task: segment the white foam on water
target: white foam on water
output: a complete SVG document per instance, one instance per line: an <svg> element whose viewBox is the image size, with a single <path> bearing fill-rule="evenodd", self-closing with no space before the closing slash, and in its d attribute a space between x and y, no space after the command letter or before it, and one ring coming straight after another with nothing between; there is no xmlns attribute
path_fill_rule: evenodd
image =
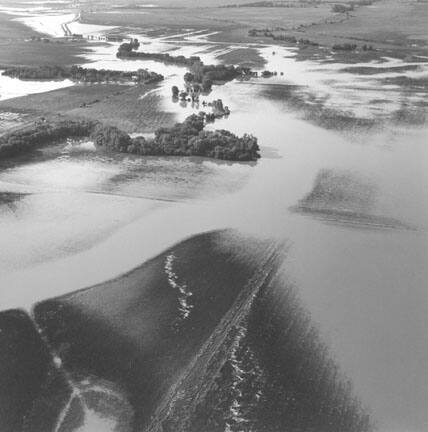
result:
<svg viewBox="0 0 428 432"><path fill-rule="evenodd" d="M181 281L179 277L174 270L174 264L176 257L173 252L166 257L165 262L164 269L167 276L168 282L172 289L173 289L177 292L179 305L180 320L185 320L189 317L194 305L190 302L190 298L193 294L189 289L186 283Z"/></svg>

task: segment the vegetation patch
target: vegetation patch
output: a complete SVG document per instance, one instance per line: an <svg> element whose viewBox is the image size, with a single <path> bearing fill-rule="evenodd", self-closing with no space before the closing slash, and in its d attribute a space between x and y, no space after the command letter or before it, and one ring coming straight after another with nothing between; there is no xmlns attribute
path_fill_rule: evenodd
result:
<svg viewBox="0 0 428 432"><path fill-rule="evenodd" d="M267 85L262 87L262 94L271 99L283 102L292 109L300 111L302 117L308 121L324 128L338 131L361 130L367 130L377 127L379 121L376 119L356 116L351 113L341 110L327 107L324 100L310 94L306 88L300 86L284 85Z"/></svg>
<svg viewBox="0 0 428 432"><path fill-rule="evenodd" d="M192 115L183 122L168 128L161 128L156 131L154 139L147 139L141 136L134 138L117 128L98 124L90 135L96 146L121 152L143 155L172 156L203 156L218 159L240 161L254 161L260 157L257 139L251 135L246 134L242 137L238 137L227 130L204 131L205 124L204 113L199 115Z"/></svg>
<svg viewBox="0 0 428 432"><path fill-rule="evenodd" d="M318 43L308 39L304 38L298 38L295 36L284 33L286 29L281 27L277 27L273 29L266 28L258 29L250 29L247 34L251 37L264 37L269 38L275 41L285 42L289 44L297 44L303 47L311 46L318 47L319 45Z"/></svg>
<svg viewBox="0 0 428 432"><path fill-rule="evenodd" d="M157 84L145 85L141 84L137 85L120 82L109 83L82 83L44 93L39 93L11 99L0 101L0 110L8 112L19 113L22 118L24 114L25 123L30 122L32 123L41 117L56 120L58 115L68 118L98 121L118 127L129 133L151 133L160 127L172 125L175 120L173 112L167 112L162 109L161 96L157 90ZM19 124L10 126L19 126Z"/></svg>
<svg viewBox="0 0 428 432"><path fill-rule="evenodd" d="M120 45L117 54L117 58L133 58L137 59L158 61L167 64L171 64L186 67L190 70L184 77L186 83L191 84L200 84L204 92L210 92L213 83L218 83L227 82L240 77L247 77L252 75L251 68L240 66L236 67L232 65L204 65L200 57L196 56L187 57L183 56L172 56L168 53L154 53L140 52L134 51L139 48L139 43L136 39L129 43L124 43Z"/></svg>
<svg viewBox="0 0 428 432"><path fill-rule="evenodd" d="M251 48L238 48L230 51L224 54L218 55L217 59L222 61L225 64L230 64L243 66L248 67L263 67L266 62L264 58L260 55L257 49Z"/></svg>
<svg viewBox="0 0 428 432"><path fill-rule="evenodd" d="M209 131L204 130L206 123L204 114L190 116L182 123L178 123L170 128L161 128L156 131L154 139L147 139L141 136L131 138L130 135L116 127L98 122L85 120L63 120L55 122L39 121L33 125L20 130L11 132L0 137L0 156L15 156L59 140L71 137L90 137L98 148L147 156L151 155L166 156L203 156L218 159L240 161L251 161L259 159L259 148L256 138L246 134L241 138L225 130Z"/></svg>
<svg viewBox="0 0 428 432"><path fill-rule="evenodd" d="M346 67L340 70L340 72L350 73L364 75L373 75L386 73L391 72L397 72L395 73L410 71L414 71L419 69L421 67L418 65L406 65L404 66L385 67L365 66L356 66Z"/></svg>
<svg viewBox="0 0 428 432"><path fill-rule="evenodd" d="M30 67L21 66L15 67L6 67L2 74L9 77L27 80L46 80L69 79L80 82L89 82L93 83L97 82L124 81L131 81L139 83L148 84L158 82L164 79L163 75L144 69L140 69L135 72L130 72L100 69L86 68L74 65L70 67L45 65L44 66Z"/></svg>
<svg viewBox="0 0 428 432"><path fill-rule="evenodd" d="M351 172L345 171L325 170L321 170L315 180L313 188L292 210L331 222L343 224L349 224L361 226L361 227L390 229L395 228L410 228L399 221L395 219L376 214L376 209L375 207L377 190L371 182Z"/></svg>
<svg viewBox="0 0 428 432"><path fill-rule="evenodd" d="M403 75L401 76L385 78L383 81L384 84L395 85L403 87L428 90L428 77L424 76L425 77L410 77Z"/></svg>
<svg viewBox="0 0 428 432"><path fill-rule="evenodd" d="M84 137L90 135L95 125L92 121L81 121L65 120L52 123L41 121L37 122L31 126L26 127L22 129L11 132L0 137L0 156L3 157L15 156L30 151L47 144L70 137Z"/></svg>

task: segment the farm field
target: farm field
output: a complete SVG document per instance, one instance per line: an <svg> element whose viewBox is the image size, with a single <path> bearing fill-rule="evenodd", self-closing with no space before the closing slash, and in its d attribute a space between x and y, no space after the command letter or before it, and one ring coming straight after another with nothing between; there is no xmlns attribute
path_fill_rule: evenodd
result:
<svg viewBox="0 0 428 432"><path fill-rule="evenodd" d="M258 53L256 49L252 48L238 48L230 51L224 54L220 55L216 58L226 64L240 65L250 67L261 67L266 63L262 56Z"/></svg>
<svg viewBox="0 0 428 432"><path fill-rule="evenodd" d="M97 120L116 126L130 133L135 132L152 132L159 127L172 123L172 115L159 111L159 96L154 93L155 86L134 86L115 84L101 84L97 85L78 85L45 93L30 95L0 102L0 111L23 113L35 118L41 116L53 116L58 115ZM145 95L144 99L140 98Z"/></svg>
<svg viewBox="0 0 428 432"><path fill-rule="evenodd" d="M242 6L245 2L225 1L214 5L210 2L195 2L190 0L179 2L179 6L169 1L160 1L155 3L159 8L106 8L99 5L91 11L86 10L83 16L85 22L96 24L105 24L132 27L148 34L156 34L170 35L184 31L195 30L204 30L216 32L209 37L213 41L227 43L245 43L252 42L284 44L285 43L261 36L253 37L248 36L248 29L277 29L275 33L311 40L327 47L344 43L371 44L376 48L397 50L402 58L404 51L420 54L425 51L426 39L426 23L428 19L428 4L424 2L389 0L377 0L372 5L356 7L351 13L333 13L332 8L334 2L322 2L318 4L307 4L303 8L299 2L285 2L296 7L218 7L238 4Z"/></svg>
<svg viewBox="0 0 428 432"><path fill-rule="evenodd" d="M96 24L105 24L122 26L139 27L144 31L165 28L165 31L192 29L204 29L221 32L221 36L215 39L225 41L234 40L238 42L253 40L248 37L248 29L252 28L284 26L292 27L317 22L333 15L330 6L324 5L318 7L296 8L260 8L256 7L246 8L229 8L203 7L199 5L195 8L163 9L126 10L128 9L112 10L91 12L85 12L84 17L85 22Z"/></svg>
<svg viewBox="0 0 428 432"><path fill-rule="evenodd" d="M42 65L47 64L68 65L82 63L83 59L78 56L86 51L84 42L73 42L62 40L57 40L49 42L37 41L39 40L30 41L29 38L43 38L45 35L40 34L20 23L13 20L11 16L0 12L0 65Z"/></svg>
<svg viewBox="0 0 428 432"><path fill-rule="evenodd" d="M332 23L323 23L302 29L299 33L310 39L326 44L332 44L343 41L366 42L373 43L379 46L400 48L404 47L413 48L425 45L427 40L426 25L428 21L428 3L424 2L389 0L380 0L369 6L359 8L350 15L349 19L342 22Z"/></svg>

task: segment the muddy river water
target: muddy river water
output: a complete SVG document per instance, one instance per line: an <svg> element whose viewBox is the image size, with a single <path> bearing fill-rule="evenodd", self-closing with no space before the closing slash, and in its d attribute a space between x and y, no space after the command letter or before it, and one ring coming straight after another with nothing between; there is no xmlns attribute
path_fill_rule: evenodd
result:
<svg viewBox="0 0 428 432"><path fill-rule="evenodd" d="M207 230L231 227L265 238L285 239L289 247L283 275L298 287L304 302L342 369L351 379L358 394L371 411L381 432L422 432L428 430L426 403L428 399L428 293L427 289L428 225L428 129L390 126L374 132L342 133L326 130L301 119L281 100L271 100L263 90L271 84L295 84L307 86L308 94L328 96L328 105L358 114L370 112L370 99L387 99L385 111L400 103L401 95L368 80L340 73L337 66L295 61L293 51L262 46L259 53L267 60L266 69L284 71L284 77L246 82L233 82L215 88L209 99L222 98L232 111L231 117L216 122L213 127L228 129L239 134L248 132L258 137L263 159L254 164L239 164L187 158L140 158L97 154L90 143L68 144L44 151L22 163L2 167L0 171L0 194L16 197L0 207L0 308L30 307L34 302L106 280L133 268L179 240ZM370 212L376 216L392 218L402 224L396 227L362 226L358 224L334 223L293 212L290 208L311 191L320 172L340 173L341 178L356 179L370 188ZM182 83L183 69L147 61L124 61L115 58L116 44L96 48L86 58L92 67L131 70L146 67L165 75L166 79L159 91L164 109L175 113L179 121L194 110L190 107L183 108L170 100L170 86ZM174 50L173 55L200 55L206 63L214 63L225 47L211 45L196 33L179 42L169 39L150 40L137 35L147 43L140 49L158 51Z"/></svg>

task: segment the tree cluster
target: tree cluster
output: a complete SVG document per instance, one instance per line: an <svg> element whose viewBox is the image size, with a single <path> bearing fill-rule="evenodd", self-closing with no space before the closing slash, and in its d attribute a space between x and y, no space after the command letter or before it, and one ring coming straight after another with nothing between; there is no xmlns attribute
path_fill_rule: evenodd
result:
<svg viewBox="0 0 428 432"><path fill-rule="evenodd" d="M282 33L278 34L276 29L270 30L272 29L250 29L247 34L251 37L268 37L272 39L277 41L281 41L293 44L297 44L305 46L320 46L317 42L312 41L308 39L301 38L297 39L295 36Z"/></svg>
<svg viewBox="0 0 428 432"><path fill-rule="evenodd" d="M205 120L203 115L192 115L183 122L168 128L161 128L156 131L154 139L147 139L143 137L130 138L128 134L114 127L100 125L96 126L91 136L95 144L100 147L121 152L143 155L172 156L203 156L218 159L240 161L253 161L259 158L259 148L256 138L246 134L241 138L225 130L205 131Z"/></svg>
<svg viewBox="0 0 428 432"><path fill-rule="evenodd" d="M192 115L183 122L168 128L161 128L156 131L154 139L146 139L142 137L131 138L127 133L113 126L102 124L98 122L82 120L63 120L54 122L40 121L29 127L0 136L0 156L15 156L53 142L72 137L89 137L97 147L115 151L142 155L185 156L204 156L218 159L242 161L251 161L259 158L259 148L256 138L246 134L241 138L225 130L211 131L204 131L206 123L205 115L201 113L200 115Z"/></svg>
<svg viewBox="0 0 428 432"><path fill-rule="evenodd" d="M146 69L140 69L135 72L130 72L110 70L103 69L99 70L91 68L85 68L74 65L70 67L54 66L46 65L44 66L33 66L7 67L2 74L13 78L36 80L45 80L70 79L74 81L96 83L94 82L125 81L132 81L147 84L161 81L164 77L161 75Z"/></svg>
<svg viewBox="0 0 428 432"><path fill-rule="evenodd" d="M120 45L116 55L119 58L134 58L142 60L152 60L162 62L166 64L171 64L181 66L185 66L189 67L196 63L202 63L200 57L196 56L192 56L188 58L184 56L173 56L167 53L157 53L139 52L135 51L132 44L128 43L124 43Z"/></svg>
<svg viewBox="0 0 428 432"><path fill-rule="evenodd" d="M81 121L67 120L52 123L44 122L39 122L29 127L0 136L0 156L5 157L13 156L21 154L25 152L30 151L49 143L70 137L84 137L90 135L95 126L95 122L82 120Z"/></svg>
<svg viewBox="0 0 428 432"><path fill-rule="evenodd" d="M185 74L185 81L189 83L196 83L200 84L204 92L210 92L213 83L221 83L231 81L237 78L249 76L252 74L251 68L239 66L236 67L232 65L205 65L202 63L194 63L190 69L190 73Z"/></svg>
<svg viewBox="0 0 428 432"><path fill-rule="evenodd" d="M196 56L187 57L183 56L173 56L168 53L158 53L136 52L130 43L124 43L119 46L117 54L117 58L133 58L143 60L152 60L174 65L187 67L189 71L184 78L186 84L200 84L203 92L210 92L214 82L220 83L227 82L239 77L251 76L252 72L250 68L240 66L236 67L232 65L204 65L200 57Z"/></svg>
<svg viewBox="0 0 428 432"><path fill-rule="evenodd" d="M343 43L345 44L336 44L332 46L332 49L335 51L354 51L358 48L357 44Z"/></svg>
<svg viewBox="0 0 428 432"><path fill-rule="evenodd" d="M337 13L346 13L354 10L354 6L351 2L350 4L336 4L332 5L332 12Z"/></svg>

